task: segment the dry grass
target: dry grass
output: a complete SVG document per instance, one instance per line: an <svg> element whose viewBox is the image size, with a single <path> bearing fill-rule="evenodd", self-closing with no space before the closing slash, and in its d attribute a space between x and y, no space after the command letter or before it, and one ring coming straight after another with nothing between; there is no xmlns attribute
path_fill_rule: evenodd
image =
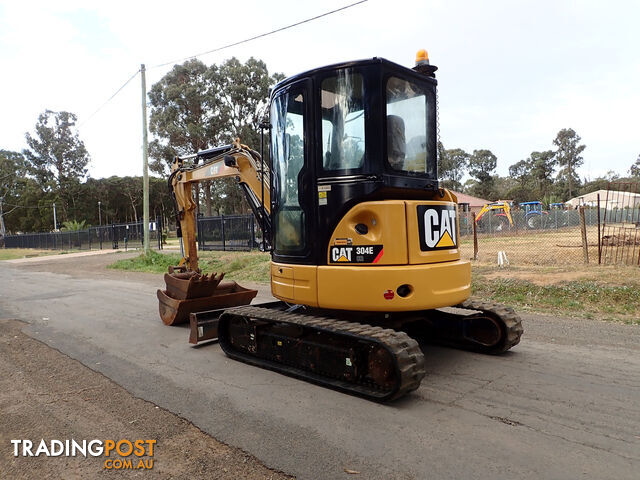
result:
<svg viewBox="0 0 640 480"><path fill-rule="evenodd" d="M512 306L517 310L584 318L594 318L632 324L640 324L640 267L624 266L597 265L597 247L589 247L595 263L585 265L582 260L582 247L564 247L579 242L579 228L563 231L480 239L480 260L472 263L472 286L474 295ZM203 271L226 271L229 279L269 283L269 254L257 252L200 252ZM150 255L117 261L109 267L130 270L164 272L168 265L178 264L179 253L163 254L154 252ZM505 250L512 264L505 268L498 268L495 260L498 250ZM463 246L463 256L468 258L473 254L467 241Z"/></svg>
<svg viewBox="0 0 640 480"><path fill-rule="evenodd" d="M584 265L580 227L566 229L539 231L526 230L515 233L508 232L504 234L492 236L478 235L478 262L497 263L498 252L503 250L512 266L527 265ZM590 225L587 229L587 238L590 263L597 263L598 258L597 235L597 227ZM473 239L465 237L461 244L462 258L469 258L473 257Z"/></svg>
<svg viewBox="0 0 640 480"><path fill-rule="evenodd" d="M68 252L49 250L45 250L22 248L10 248L6 249L0 249L0 260L8 260L31 257L47 255L55 255L64 253Z"/></svg>
<svg viewBox="0 0 640 480"><path fill-rule="evenodd" d="M586 318L595 318L634 324L640 324L640 267L632 261L637 259L638 249L628 248L625 257L633 265L603 265L611 261L617 252L620 261L623 257L620 251L610 247L602 252L603 266L598 264L597 226L588 226L587 233L589 264L585 264L580 227L557 230L508 232L491 236L480 235L478 239L479 250L478 259L472 263L474 295L511 305L518 310ZM473 238L465 238L461 244L462 258L473 258ZM509 259L509 265L503 268L497 268L498 251L504 251Z"/></svg>
<svg viewBox="0 0 640 480"><path fill-rule="evenodd" d="M520 280L529 282L535 285L562 285L570 282L581 281L596 282L604 286L626 286L640 288L640 268L634 266L590 265L581 265L571 266L567 265L549 266L537 266L533 265L521 266L510 266L506 268L498 268L494 263L472 262L473 274L487 281L500 280Z"/></svg>
<svg viewBox="0 0 640 480"><path fill-rule="evenodd" d="M504 268L498 268L495 263L472 262L472 286L474 295L509 305L520 311L604 320L640 325L640 267L589 264L570 265L566 264L550 265L514 265Z"/></svg>

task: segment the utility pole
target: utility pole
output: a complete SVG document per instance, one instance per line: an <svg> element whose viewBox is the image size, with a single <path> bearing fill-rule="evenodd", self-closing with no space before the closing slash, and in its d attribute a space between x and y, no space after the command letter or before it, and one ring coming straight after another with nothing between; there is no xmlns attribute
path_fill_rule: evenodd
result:
<svg viewBox="0 0 640 480"><path fill-rule="evenodd" d="M1 197L0 198L0 241L4 238L6 231L4 219L3 204L4 200L4 196L3 196Z"/></svg>
<svg viewBox="0 0 640 480"><path fill-rule="evenodd" d="M147 103L146 82L145 65L141 64L142 101L143 145L142 144L143 163L143 243L144 253L148 254L150 249L149 236L149 189L148 166L148 157L147 144L148 140L147 127Z"/></svg>
<svg viewBox="0 0 640 480"><path fill-rule="evenodd" d="M56 209L56 205L57 204L53 203L53 211L54 227L54 231L58 230L57 229L57 224Z"/></svg>

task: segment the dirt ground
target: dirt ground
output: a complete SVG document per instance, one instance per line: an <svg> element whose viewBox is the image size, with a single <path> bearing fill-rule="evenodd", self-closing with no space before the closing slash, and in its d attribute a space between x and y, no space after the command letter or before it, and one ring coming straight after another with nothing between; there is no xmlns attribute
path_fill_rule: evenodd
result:
<svg viewBox="0 0 640 480"><path fill-rule="evenodd" d="M110 269L106 267L117 260L134 257L140 255L141 251L130 251L104 254L91 254L78 257L74 254L34 258L18 259L9 261L13 265L20 265L20 269L27 271L42 271L65 274L78 277L110 278L126 280L143 281L152 281L157 280L158 284L162 284L162 275Z"/></svg>
<svg viewBox="0 0 640 480"><path fill-rule="evenodd" d="M0 477L10 479L76 479L131 476L146 478L278 479L293 478L266 468L253 457L219 442L183 419L150 403L137 398L104 376L51 348L21 333L22 322L0 319ZM105 457L45 457L14 457L11 439L29 439L36 445L43 439L75 440L110 439L153 439L157 441L153 457L153 468L149 470L129 471L104 469Z"/></svg>

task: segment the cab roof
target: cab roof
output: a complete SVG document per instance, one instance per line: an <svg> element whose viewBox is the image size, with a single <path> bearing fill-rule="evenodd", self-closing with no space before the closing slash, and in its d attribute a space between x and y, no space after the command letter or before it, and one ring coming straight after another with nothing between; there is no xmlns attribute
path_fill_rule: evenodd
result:
<svg viewBox="0 0 640 480"><path fill-rule="evenodd" d="M272 94L280 90L284 87L301 79L314 76L325 73L347 68L353 68L374 65L378 65L383 66L390 70L399 71L406 75L412 76L420 80L426 80L434 83L438 83L434 78L421 74L410 68L380 57L373 57L373 58L349 61L332 64L312 69L296 74L281 81L276 84L273 89Z"/></svg>

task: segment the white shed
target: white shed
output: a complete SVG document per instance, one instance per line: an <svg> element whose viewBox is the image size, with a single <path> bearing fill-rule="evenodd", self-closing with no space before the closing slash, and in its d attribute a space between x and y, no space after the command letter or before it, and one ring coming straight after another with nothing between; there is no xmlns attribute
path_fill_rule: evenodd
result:
<svg viewBox="0 0 640 480"><path fill-rule="evenodd" d="M627 191L617 191L601 189L587 194L572 198L565 203L567 205L573 208L583 205L588 206L597 206L597 198L599 193L600 199L601 207L610 209L617 208L632 208L640 206L640 193L634 193Z"/></svg>

